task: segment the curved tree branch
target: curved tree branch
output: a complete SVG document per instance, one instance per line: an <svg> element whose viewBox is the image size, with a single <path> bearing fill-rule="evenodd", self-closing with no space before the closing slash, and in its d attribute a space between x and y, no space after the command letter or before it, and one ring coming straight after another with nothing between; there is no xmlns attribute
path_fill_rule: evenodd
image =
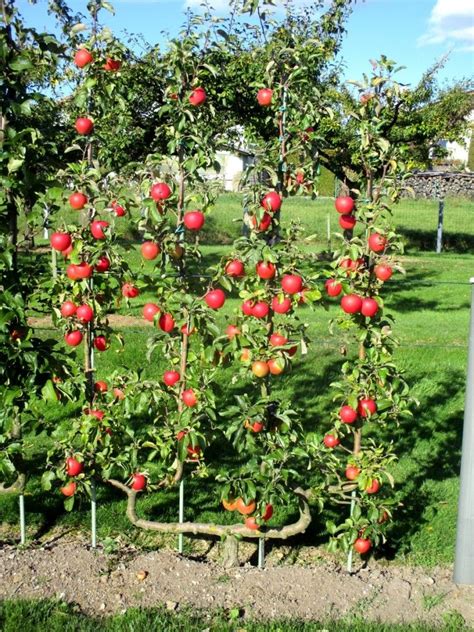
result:
<svg viewBox="0 0 474 632"><path fill-rule="evenodd" d="M142 519L137 516L136 509L137 492L115 479L109 479L107 482L127 495L128 499L126 513L127 517L133 525L141 529L171 533L186 533L195 535L199 534L219 537L236 535L247 538L286 539L295 535L305 532L311 522L311 514L308 502L310 491L297 488L293 490L299 501L300 518L295 522L285 526L264 531L248 529L244 524L222 525L215 525L207 523L186 522L182 523L163 523Z"/></svg>
<svg viewBox="0 0 474 632"><path fill-rule="evenodd" d="M9 486L7 487L2 483L0 483L0 494L20 493L24 490L26 482L26 475L23 473L19 473L16 480Z"/></svg>

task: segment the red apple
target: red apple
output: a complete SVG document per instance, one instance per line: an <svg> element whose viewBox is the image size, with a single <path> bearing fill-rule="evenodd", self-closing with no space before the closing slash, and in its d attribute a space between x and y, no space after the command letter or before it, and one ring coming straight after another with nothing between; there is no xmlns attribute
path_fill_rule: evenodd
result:
<svg viewBox="0 0 474 632"><path fill-rule="evenodd" d="M212 290L207 293L204 298L206 303L210 308L215 309L220 309L224 305L226 298L225 294L222 289L219 288Z"/></svg>
<svg viewBox="0 0 474 632"><path fill-rule="evenodd" d="M364 398L359 400L358 407L358 411L361 416L364 417L375 414L377 410L377 406L375 401L371 398Z"/></svg>
<svg viewBox="0 0 474 632"><path fill-rule="evenodd" d="M162 201L168 199L172 195L172 191L168 184L161 182L155 184L151 187L150 196L156 201Z"/></svg>
<svg viewBox="0 0 474 632"><path fill-rule="evenodd" d="M65 301L62 305L60 309L61 314L64 318L68 318L73 316L76 312L77 307L76 306L72 301Z"/></svg>
<svg viewBox="0 0 474 632"><path fill-rule="evenodd" d="M386 281L390 279L393 273L392 269L389 265L380 263L382 264L375 265L374 270L375 275L379 280L383 281Z"/></svg>
<svg viewBox="0 0 474 632"><path fill-rule="evenodd" d="M126 212L123 206L119 204L116 200L115 200L111 202L111 207L117 217L121 217L125 216Z"/></svg>
<svg viewBox="0 0 474 632"><path fill-rule="evenodd" d="M156 243L151 241L147 241L142 244L141 249L141 253L143 257L148 260L154 260L158 256L161 251L160 246Z"/></svg>
<svg viewBox="0 0 474 632"><path fill-rule="evenodd" d="M241 333L240 329L234 325L228 325L225 331L226 334L230 341L231 340L234 339L233 338Z"/></svg>
<svg viewBox="0 0 474 632"><path fill-rule="evenodd" d="M98 240L103 240L107 238L103 230L109 226L109 222L102 220L94 220L90 225L90 230L93 237Z"/></svg>
<svg viewBox="0 0 474 632"><path fill-rule="evenodd" d="M83 68L89 64L93 61L93 56L86 48L82 48L77 50L74 56L74 64L79 68Z"/></svg>
<svg viewBox="0 0 474 632"><path fill-rule="evenodd" d="M329 448L333 448L340 444L340 439L335 436L331 434L329 434L324 437L323 441L325 446Z"/></svg>
<svg viewBox="0 0 474 632"><path fill-rule="evenodd" d="M362 538L358 538L354 543L354 548L360 555L365 554L372 548L372 544L370 540L368 539Z"/></svg>
<svg viewBox="0 0 474 632"><path fill-rule="evenodd" d="M136 298L140 293L139 289L137 287L130 283L124 283L121 291L123 296L127 298Z"/></svg>
<svg viewBox="0 0 474 632"><path fill-rule="evenodd" d="M227 276L234 277L240 277L244 276L245 272L244 264L239 260L234 260L228 261L225 267L225 272Z"/></svg>
<svg viewBox="0 0 474 632"><path fill-rule="evenodd" d="M273 333L269 338L269 342L271 346L277 347L286 345L288 343L288 339L284 336L281 334L277 333Z"/></svg>
<svg viewBox="0 0 474 632"><path fill-rule="evenodd" d="M384 251L387 245L387 239L379 233L373 233L369 236L368 243L369 247L372 251L378 253Z"/></svg>
<svg viewBox="0 0 474 632"><path fill-rule="evenodd" d="M251 530L259 530L259 526L254 516L249 516L244 519L245 527Z"/></svg>
<svg viewBox="0 0 474 632"><path fill-rule="evenodd" d="M187 229L194 231L199 231L203 226L205 222L205 218L204 214L200 211L190 211L184 214L183 221Z"/></svg>
<svg viewBox="0 0 474 632"><path fill-rule="evenodd" d="M357 479L360 473L360 469L358 467L354 466L348 466L345 471L345 475L347 479L352 481Z"/></svg>
<svg viewBox="0 0 474 632"><path fill-rule="evenodd" d="M339 413L339 417L343 423L350 424L354 423L357 419L357 411L348 405L341 406Z"/></svg>
<svg viewBox="0 0 474 632"><path fill-rule="evenodd" d="M113 394L115 399L121 400L125 399L125 394L122 389L118 388L119 387L114 387L113 390Z"/></svg>
<svg viewBox="0 0 474 632"><path fill-rule="evenodd" d="M379 308L377 301L369 297L367 297L362 299L361 313L365 316L371 318L376 314Z"/></svg>
<svg viewBox="0 0 474 632"><path fill-rule="evenodd" d="M366 493L369 494L376 494L380 489L380 483L377 479L373 479L371 484L365 488Z"/></svg>
<svg viewBox="0 0 474 632"><path fill-rule="evenodd" d="M205 92L204 88L200 87L195 87L197 88L194 88L189 97L189 102L194 106L199 106L205 102L207 98L206 92Z"/></svg>
<svg viewBox="0 0 474 632"><path fill-rule="evenodd" d="M359 295L353 294L348 294L343 297L341 301L341 307L345 313L352 314L356 314L354 313L360 312L362 305L362 299Z"/></svg>
<svg viewBox="0 0 474 632"><path fill-rule="evenodd" d="M270 214L266 212L265 212L259 224L257 226L257 218L253 215L251 219L252 225L254 229L260 231L258 232L263 232L267 230L270 226L272 222L272 218Z"/></svg>
<svg viewBox="0 0 474 632"><path fill-rule="evenodd" d="M248 299L243 302L241 308L242 311L245 315L250 316L252 315L252 311L255 303L252 300Z"/></svg>
<svg viewBox="0 0 474 632"><path fill-rule="evenodd" d="M89 305L86 304L79 306L76 311L76 315L79 320L83 323L87 323L91 321L94 317L94 313L92 308Z"/></svg>
<svg viewBox="0 0 474 632"><path fill-rule="evenodd" d="M88 202L87 196L80 192L75 192L69 196L69 202L71 207L76 210L80 210L84 208L84 207Z"/></svg>
<svg viewBox="0 0 474 632"><path fill-rule="evenodd" d="M121 67L121 61L112 59L110 58L106 58L106 63L102 66L105 71L113 72L118 71Z"/></svg>
<svg viewBox="0 0 474 632"><path fill-rule="evenodd" d="M74 495L76 491L77 487L76 483L74 482L69 482L68 484L60 488L61 493L66 497L70 497Z"/></svg>
<svg viewBox="0 0 474 632"><path fill-rule="evenodd" d="M83 463L79 461L73 457L66 458L66 472L69 476L73 477L77 476L82 473L84 468Z"/></svg>
<svg viewBox="0 0 474 632"><path fill-rule="evenodd" d="M327 291L328 296L333 297L337 297L342 291L342 285L334 279L327 279L325 283L326 293Z"/></svg>
<svg viewBox="0 0 474 632"><path fill-rule="evenodd" d="M180 379L180 373L176 371L172 370L171 370L164 372L163 379L164 383L168 386L174 386Z"/></svg>
<svg viewBox="0 0 474 632"><path fill-rule="evenodd" d="M351 230L355 227L357 219L352 215L341 215L339 218L339 223L340 227L344 230Z"/></svg>
<svg viewBox="0 0 474 632"><path fill-rule="evenodd" d="M270 520L273 515L273 507L271 504L267 503L265 507L264 511L262 515L262 520L266 521Z"/></svg>
<svg viewBox="0 0 474 632"><path fill-rule="evenodd" d="M105 272L109 270L110 266L110 262L108 258L104 256L100 257L96 265L95 264L95 269L99 272Z"/></svg>
<svg viewBox="0 0 474 632"><path fill-rule="evenodd" d="M74 330L67 333L66 333L64 338L67 345L74 347L78 346L82 341L83 340L83 336L82 332L78 330Z"/></svg>
<svg viewBox="0 0 474 632"><path fill-rule="evenodd" d="M132 480L130 486L133 490L137 491L141 491L145 489L147 482L146 478L143 474L139 473L134 473L132 476Z"/></svg>
<svg viewBox="0 0 474 632"><path fill-rule="evenodd" d="M105 351L108 347L107 341L105 337L106 336L101 335L94 337L94 341L93 343L95 348L99 351Z"/></svg>
<svg viewBox="0 0 474 632"><path fill-rule="evenodd" d="M275 276L276 272L276 268L274 264L270 262L260 261L256 266L256 271L258 276L262 279L266 280L271 279Z"/></svg>
<svg viewBox="0 0 474 632"><path fill-rule="evenodd" d="M156 314L160 313L160 307L154 303L146 303L143 308L143 317L148 321L153 322Z"/></svg>
<svg viewBox="0 0 474 632"><path fill-rule="evenodd" d="M273 213L279 211L282 205L282 199L280 195L275 191L270 191L265 195L261 201L261 205L264 209L270 213Z"/></svg>
<svg viewBox="0 0 474 632"><path fill-rule="evenodd" d="M193 389L191 387L190 389L184 390L181 395L181 398L185 405L189 407L194 407L197 403L197 397Z"/></svg>
<svg viewBox="0 0 474 632"><path fill-rule="evenodd" d="M263 88L258 90L257 95L257 100L259 104L260 105L266 107L271 105L272 101L273 94L273 90L269 88Z"/></svg>
<svg viewBox="0 0 474 632"><path fill-rule="evenodd" d="M72 243L71 236L67 233L56 232L51 235L50 240L51 247L60 252L64 251L71 246Z"/></svg>
<svg viewBox="0 0 474 632"><path fill-rule="evenodd" d="M284 277L281 280L281 286L284 292L291 295L299 293L303 287L303 281L301 277L297 275L291 274L282 276Z"/></svg>
<svg viewBox="0 0 474 632"><path fill-rule="evenodd" d="M274 375L279 375L283 373L285 368L285 363L282 357L278 358L272 358L267 361L268 368L271 374Z"/></svg>
<svg viewBox="0 0 474 632"><path fill-rule="evenodd" d="M167 333L169 333L173 330L175 326L175 322L171 314L167 313L165 313L161 315L159 319L158 324L161 330Z"/></svg>
<svg viewBox="0 0 474 632"><path fill-rule="evenodd" d="M341 196L336 198L335 203L335 207L338 212L345 215L351 214L355 206L354 201L351 197L347 196Z"/></svg>
<svg viewBox="0 0 474 632"><path fill-rule="evenodd" d="M103 393L107 392L108 388L107 384L105 381L99 380L95 382L94 387L94 391L97 393Z"/></svg>
<svg viewBox="0 0 474 632"><path fill-rule="evenodd" d="M105 415L104 411L96 409L85 409L84 412L86 414L94 417L100 421L105 417Z"/></svg>
<svg viewBox="0 0 474 632"><path fill-rule="evenodd" d="M92 133L94 127L94 123L90 118L86 117L80 117L76 119L75 126L77 132L81 135L88 135Z"/></svg>
<svg viewBox="0 0 474 632"><path fill-rule="evenodd" d="M291 299L288 297L282 297L278 296L273 297L271 305L272 310L276 313L282 314L286 313L291 309L292 305Z"/></svg>
<svg viewBox="0 0 474 632"><path fill-rule="evenodd" d="M265 318L268 314L270 310L270 308L268 304L262 301L258 301L260 302L257 302L253 305L251 315L259 319Z"/></svg>

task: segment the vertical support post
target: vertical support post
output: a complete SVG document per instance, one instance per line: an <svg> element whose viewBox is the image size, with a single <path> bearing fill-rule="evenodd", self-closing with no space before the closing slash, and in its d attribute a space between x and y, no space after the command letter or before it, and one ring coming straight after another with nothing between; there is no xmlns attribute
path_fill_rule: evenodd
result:
<svg viewBox="0 0 474 632"><path fill-rule="evenodd" d="M180 481L179 490L179 522L181 525L184 521L184 480L183 477ZM183 543L184 537L181 532L178 536L178 551L181 555L183 552Z"/></svg>
<svg viewBox="0 0 474 632"><path fill-rule="evenodd" d="M25 513L24 498L24 494L19 494L19 506L20 528L20 542L23 546L26 542L26 532Z"/></svg>
<svg viewBox="0 0 474 632"><path fill-rule="evenodd" d="M97 537L96 528L97 524L96 517L96 505L97 507L96 498L96 488L95 481L93 478L91 481L91 544L92 548L97 548Z"/></svg>
<svg viewBox="0 0 474 632"><path fill-rule="evenodd" d="M43 215L44 219L43 224L43 238L47 240L49 236L49 211L48 206L44 205Z"/></svg>
<svg viewBox="0 0 474 632"><path fill-rule="evenodd" d="M331 222L330 215L328 212L327 217L327 241L328 249L331 250Z"/></svg>
<svg viewBox="0 0 474 632"><path fill-rule="evenodd" d="M265 565L265 541L263 537L260 537L258 541L258 567L259 569L263 569Z"/></svg>
<svg viewBox="0 0 474 632"><path fill-rule="evenodd" d="M460 482L460 491L458 507L457 528L454 574L454 582L458 584L474 585L474 277L470 279L471 285L471 303L469 343L463 434Z"/></svg>
<svg viewBox="0 0 474 632"><path fill-rule="evenodd" d="M57 279L57 253L56 251L53 247L51 250L52 255L52 260L51 264L52 268L52 275L53 279Z"/></svg>
<svg viewBox="0 0 474 632"><path fill-rule="evenodd" d="M348 552L347 561L347 572L352 575L353 548L351 547ZM350 508L350 517L352 517L355 508L356 490L353 490L351 496L352 496Z"/></svg>
<svg viewBox="0 0 474 632"><path fill-rule="evenodd" d="M444 211L444 203L445 205L444 199L440 199L438 203L438 220L437 235L436 254L440 254L442 250L443 231Z"/></svg>

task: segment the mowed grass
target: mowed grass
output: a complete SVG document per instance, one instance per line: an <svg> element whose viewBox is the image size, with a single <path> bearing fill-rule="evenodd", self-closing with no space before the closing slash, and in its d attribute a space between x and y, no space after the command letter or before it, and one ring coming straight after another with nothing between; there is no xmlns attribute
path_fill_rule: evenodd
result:
<svg viewBox="0 0 474 632"><path fill-rule="evenodd" d="M394 469L397 496L401 504L389 531L388 545L376 555L402 562L429 566L453 562L467 350L467 338L471 289L468 280L472 273L472 256L464 252L436 254L415 249L415 238L409 237L403 262L407 271L406 276L396 275L385 286L386 309L395 317L395 333L401 342L396 356L419 403L412 420L385 431L384 438L392 441L399 460ZM328 322L339 310L335 302L328 310L301 308L312 342L307 356L298 359L292 372L278 379L276 390L291 397L307 429L323 433L330 428L327 415L332 400L330 383L337 378L343 359L339 352L341 340L328 334ZM84 499L70 515L64 512L59 494L40 492L37 478L28 485L27 507L30 536L43 535L55 527L89 529L89 507ZM122 330L126 345L121 353L114 347L106 353L97 355L97 378L106 378L115 368L142 369L145 375L159 376L164 368L158 356L147 362L143 351L152 328L140 322ZM239 234L240 198L232 194L221 197L208 223L208 231L203 237L203 268L228 253L232 239ZM291 200L285 207L285 215L302 221L308 234L316 234L313 246L316 250L327 249L326 231L328 215L336 230L337 219L332 200ZM219 508L219 491L212 479L197 481L186 479L186 519L225 522L231 517ZM139 537L124 516L124 498L105 487L99 490L99 538L124 536L133 540ZM401 232L410 230L435 233L428 220L436 227L437 203L422 201L403 201L395 211L395 221L404 221ZM175 520L177 516L177 489L149 495L140 500L140 514L162 520ZM313 525L299 544L322 544L327 540L324 523L329 514L315 515ZM17 524L16 498L0 498L0 514L4 523ZM74 413L74 406L49 408L47 415L50 420L58 420ZM296 507L279 507L272 524L294 519ZM139 316L143 305L152 295L144 294L121 312ZM219 316L222 325L238 305L237 299L230 299ZM133 268L140 265L139 246L130 243L129 259ZM460 219L469 212L469 203L452 201ZM220 385L225 398L232 398L225 372ZM153 546L153 537L140 541Z"/></svg>

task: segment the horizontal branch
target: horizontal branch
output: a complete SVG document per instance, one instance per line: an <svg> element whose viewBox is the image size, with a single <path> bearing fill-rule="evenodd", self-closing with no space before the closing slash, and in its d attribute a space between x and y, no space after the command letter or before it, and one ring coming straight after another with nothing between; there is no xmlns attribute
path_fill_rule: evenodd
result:
<svg viewBox="0 0 474 632"><path fill-rule="evenodd" d="M206 523L189 522L179 523L165 523L152 521L139 518L136 513L137 491L114 479L109 479L107 482L127 495L128 499L126 514L130 522L135 526L142 529L170 533L184 533L196 535L200 534L220 537L233 535L249 538L259 538L263 536L266 539L285 539L304 532L310 524L312 519L308 501L310 492L297 487L294 492L298 498L300 515L299 519L294 523L265 531L253 530L247 528L244 524L222 525L217 525Z"/></svg>
<svg viewBox="0 0 474 632"><path fill-rule="evenodd" d="M26 475L23 473L19 473L16 480L9 486L7 487L2 483L0 483L0 494L20 493L24 490L26 482Z"/></svg>

